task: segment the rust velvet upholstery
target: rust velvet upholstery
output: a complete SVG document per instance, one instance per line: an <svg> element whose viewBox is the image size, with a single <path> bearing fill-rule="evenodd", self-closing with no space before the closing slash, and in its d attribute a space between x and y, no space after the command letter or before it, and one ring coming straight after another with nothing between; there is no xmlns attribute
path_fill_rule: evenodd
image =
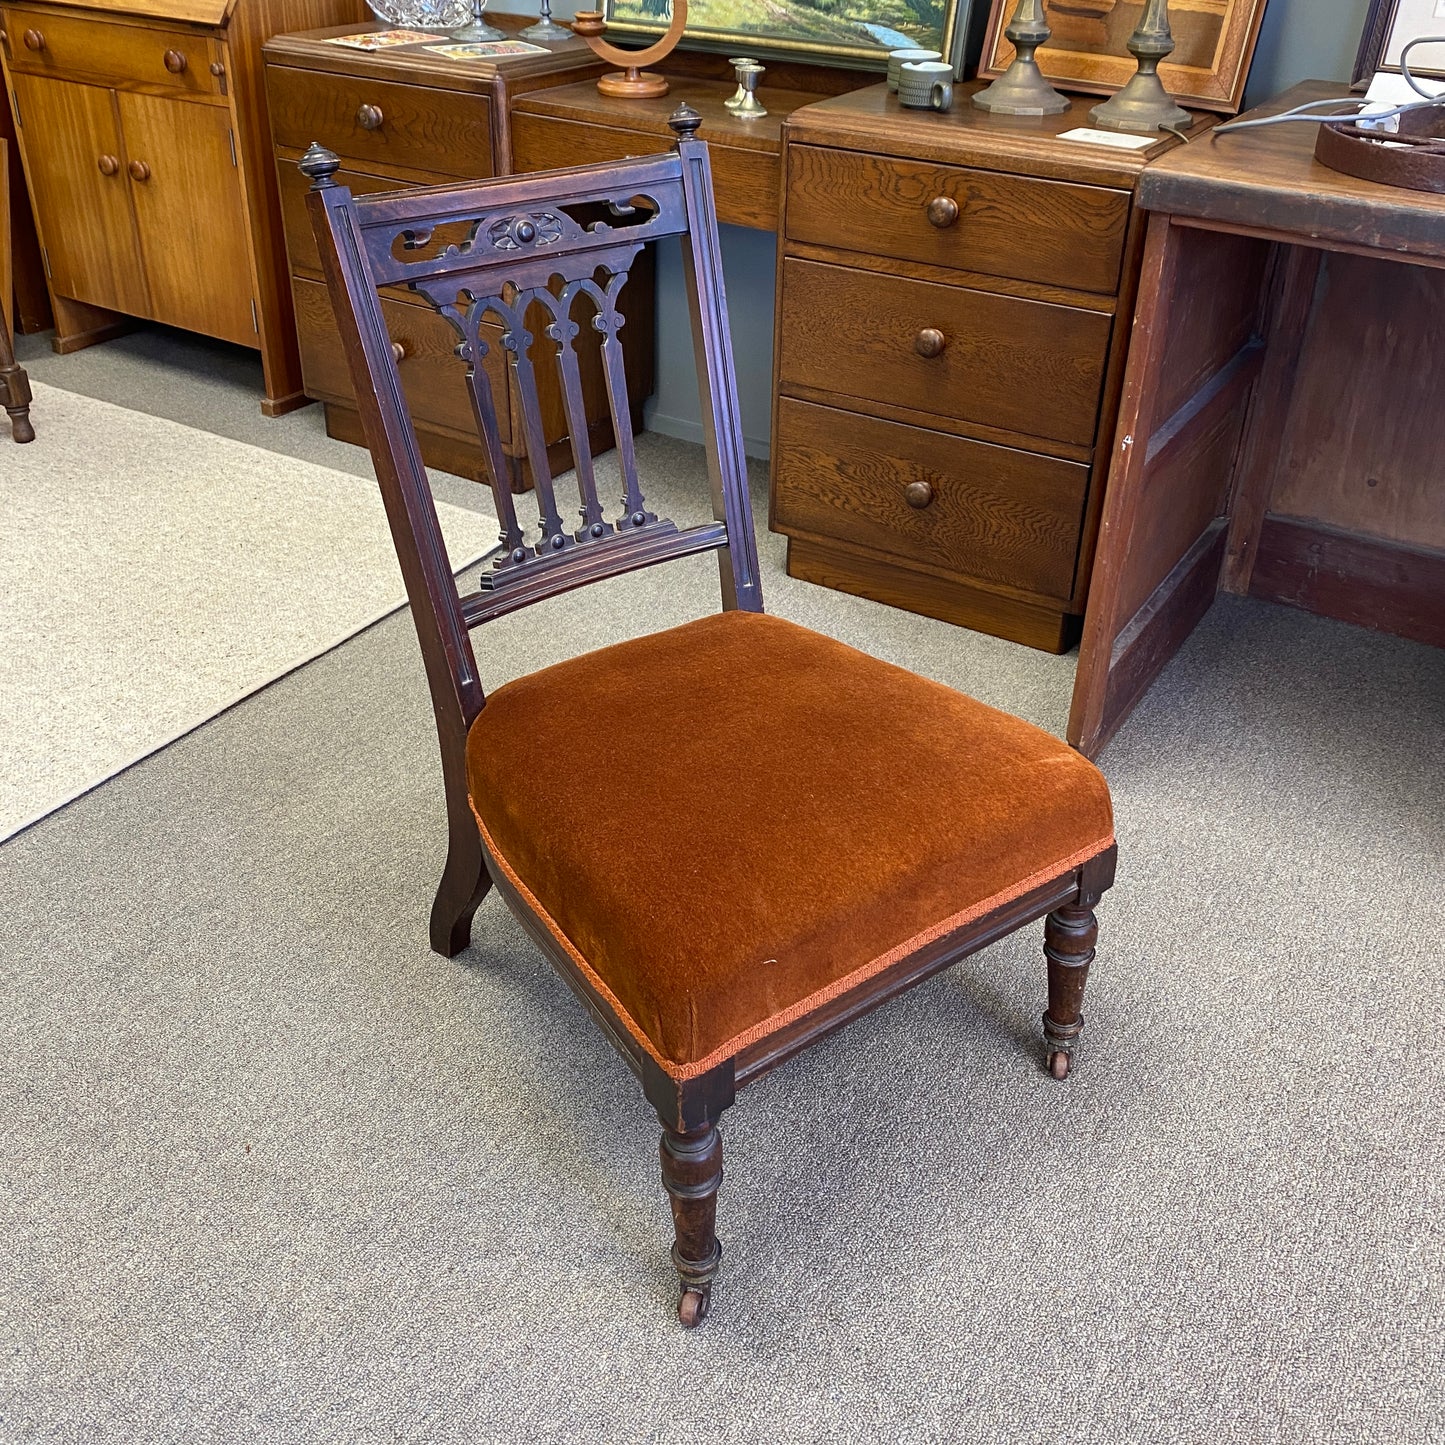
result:
<svg viewBox="0 0 1445 1445"><path fill-rule="evenodd" d="M1093 856L1113 840L1107 784L1091 763L1036 727L787 621L755 613L728 612L594 652L505 684L492 694L468 734L468 775L473 807L492 858L545 916L570 953L614 998L635 1036L671 1074L689 1078L883 966L904 944L924 942Z"/></svg>

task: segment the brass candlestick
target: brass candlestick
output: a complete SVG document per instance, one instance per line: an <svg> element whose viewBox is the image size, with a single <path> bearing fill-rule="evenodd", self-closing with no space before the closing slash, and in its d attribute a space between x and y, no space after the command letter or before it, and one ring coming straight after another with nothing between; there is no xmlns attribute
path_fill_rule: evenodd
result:
<svg viewBox="0 0 1445 1445"><path fill-rule="evenodd" d="M1091 120L1096 127L1125 131L1147 132L1162 129L1174 130L1192 125L1192 117L1168 95L1158 74L1158 66L1175 48L1169 19L1168 0L1147 0L1140 22L1127 43L1127 48L1137 59L1139 69L1120 92L1091 111Z"/></svg>
<svg viewBox="0 0 1445 1445"><path fill-rule="evenodd" d="M612 46L600 38L606 26L602 11L578 11L572 20L572 28L600 58L623 68L621 73L606 74L597 80L597 89L604 95L628 98L656 97L666 95L671 87L663 76L642 73L642 68L660 62L670 54L682 37L687 19L687 0L672 0L672 19L665 34L651 46L639 51L625 51Z"/></svg>
<svg viewBox="0 0 1445 1445"><path fill-rule="evenodd" d="M1070 101L1053 88L1042 74L1034 57L1037 50L1048 41L1052 33L1043 9L1043 0L1020 0L1004 34L1016 50L1015 59L1005 73L986 89L974 95L973 105L997 114L1030 115L1058 114L1069 109Z"/></svg>

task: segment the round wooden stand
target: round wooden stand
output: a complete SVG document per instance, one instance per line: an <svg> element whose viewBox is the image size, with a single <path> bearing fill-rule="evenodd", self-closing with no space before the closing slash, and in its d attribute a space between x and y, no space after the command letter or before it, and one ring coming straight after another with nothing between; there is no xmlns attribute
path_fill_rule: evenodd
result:
<svg viewBox="0 0 1445 1445"><path fill-rule="evenodd" d="M1355 123L1321 125L1316 143L1315 158L1328 167L1367 181L1445 195L1445 105L1404 112L1399 118L1398 134L1362 129Z"/></svg>
<svg viewBox="0 0 1445 1445"><path fill-rule="evenodd" d="M606 24L601 11L578 11L571 22L572 28L601 59L623 68L620 72L608 73L597 80L597 88L602 95L620 98L651 98L665 96L670 90L668 81L660 75L643 73L643 68L660 62L670 54L682 38L687 18L687 0L673 0L671 21L665 34L651 46L639 51L622 50L601 39Z"/></svg>

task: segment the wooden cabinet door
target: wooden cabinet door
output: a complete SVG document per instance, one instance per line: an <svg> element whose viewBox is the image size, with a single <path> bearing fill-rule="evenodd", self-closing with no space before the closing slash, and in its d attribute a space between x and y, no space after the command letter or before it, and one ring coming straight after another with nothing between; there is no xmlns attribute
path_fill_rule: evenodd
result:
<svg viewBox="0 0 1445 1445"><path fill-rule="evenodd" d="M121 91L116 96L130 168L130 183L154 320L252 346L258 344L248 232L227 107Z"/></svg>
<svg viewBox="0 0 1445 1445"><path fill-rule="evenodd" d="M112 90L49 78L11 74L32 198L48 261L51 286L61 296L130 314L147 315L149 301L130 201L125 149L121 140Z"/></svg>

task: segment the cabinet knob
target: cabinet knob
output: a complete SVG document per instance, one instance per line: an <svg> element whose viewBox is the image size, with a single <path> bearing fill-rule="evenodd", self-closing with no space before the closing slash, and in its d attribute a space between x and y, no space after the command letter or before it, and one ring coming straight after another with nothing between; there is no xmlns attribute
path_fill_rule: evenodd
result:
<svg viewBox="0 0 1445 1445"><path fill-rule="evenodd" d="M399 365L407 356L407 352L405 347L401 342L391 341L391 351L394 362Z"/></svg>
<svg viewBox="0 0 1445 1445"><path fill-rule="evenodd" d="M224 77L226 72L224 64L218 61L213 61L208 65L209 73L214 77L219 79Z"/></svg>
<svg viewBox="0 0 1445 1445"><path fill-rule="evenodd" d="M957 202L950 197L940 196L932 199L927 206L926 211L928 222L938 229L944 229L954 224L958 218L959 210Z"/></svg>
<svg viewBox="0 0 1445 1445"><path fill-rule="evenodd" d="M138 182L145 182L151 177L151 169L147 163L141 160L132 160L128 165L128 172L132 179Z"/></svg>
<svg viewBox="0 0 1445 1445"><path fill-rule="evenodd" d="M381 108L373 104L365 103L360 106L356 114L356 122L362 128L369 131L376 131L382 126L384 118Z"/></svg>
<svg viewBox="0 0 1445 1445"><path fill-rule="evenodd" d="M166 70L171 73L179 75L187 69L187 58L183 53L173 49L167 49L163 55L163 63Z"/></svg>
<svg viewBox="0 0 1445 1445"><path fill-rule="evenodd" d="M118 160L114 155L104 154L98 158L98 167L101 173L108 177L116 175L120 169Z"/></svg>
<svg viewBox="0 0 1445 1445"><path fill-rule="evenodd" d="M32 28L25 31L22 38L25 46L32 51L39 51L45 48L45 40L42 32Z"/></svg>
<svg viewBox="0 0 1445 1445"><path fill-rule="evenodd" d="M922 480L916 480L907 484L904 490L905 499L910 507L920 510L928 507L934 499L934 489L928 481Z"/></svg>
<svg viewBox="0 0 1445 1445"><path fill-rule="evenodd" d="M933 358L938 356L944 351L946 344L946 337L939 329L929 327L921 330L916 336L914 345L917 354L925 358Z"/></svg>

